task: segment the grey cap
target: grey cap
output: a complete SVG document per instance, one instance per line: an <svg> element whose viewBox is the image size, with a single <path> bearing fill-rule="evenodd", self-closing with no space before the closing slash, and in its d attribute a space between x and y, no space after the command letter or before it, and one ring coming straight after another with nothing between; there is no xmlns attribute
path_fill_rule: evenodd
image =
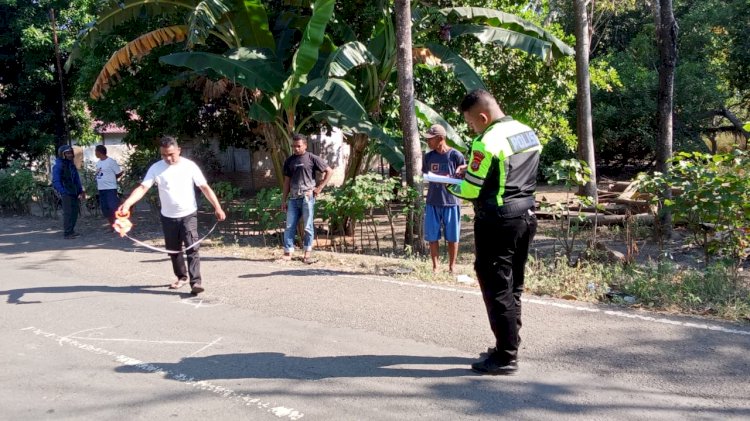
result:
<svg viewBox="0 0 750 421"><path fill-rule="evenodd" d="M427 132L423 133L423 137L428 139L431 138L438 136L442 136L443 138L447 138L447 133L445 128L442 125L438 124L433 124L428 130Z"/></svg>

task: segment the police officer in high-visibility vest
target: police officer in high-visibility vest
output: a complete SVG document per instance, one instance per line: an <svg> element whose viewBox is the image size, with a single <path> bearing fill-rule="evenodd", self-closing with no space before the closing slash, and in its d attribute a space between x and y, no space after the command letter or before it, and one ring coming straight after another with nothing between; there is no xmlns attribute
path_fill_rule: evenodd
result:
<svg viewBox="0 0 750 421"><path fill-rule="evenodd" d="M524 282L524 269L530 245L537 229L537 221L534 213L536 180L540 154L542 147L534 131L527 126L504 114L494 97L489 92L479 89L467 94L459 107L470 128L479 135L473 141L462 183L449 187L449 191L460 198L472 201L475 212L474 230L476 255L475 269L488 313L490 325L496 339L496 347L488 349L486 358L472 365L472 370L482 374L514 374L518 368L519 330L521 326L521 298Z"/></svg>

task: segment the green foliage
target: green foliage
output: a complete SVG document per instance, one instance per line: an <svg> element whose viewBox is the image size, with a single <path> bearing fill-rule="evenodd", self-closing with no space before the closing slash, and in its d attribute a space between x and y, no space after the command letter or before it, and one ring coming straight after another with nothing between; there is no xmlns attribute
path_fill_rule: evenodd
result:
<svg viewBox="0 0 750 421"><path fill-rule="evenodd" d="M681 29L678 36L678 56L675 81L674 120L674 151L706 151L703 138L712 136L714 128L730 126L727 120L716 118L718 110L726 109L743 119L750 111L750 86L747 82L748 44L747 29L749 12L746 0L711 0L700 2L680 0L674 2L675 17ZM603 12L609 23L595 37L597 48L592 57L592 93L594 130L598 159L606 162L648 165L653 160L658 129L657 125L658 55L652 12L647 7L627 5L624 10ZM597 83L598 75L593 69L606 64L616 70L620 83ZM596 7L602 7L607 2L598 2Z"/></svg>
<svg viewBox="0 0 750 421"><path fill-rule="evenodd" d="M76 140L91 141L90 120L78 102L68 100L66 107L68 133L66 133L61 106L61 88L55 63L55 54L49 10L55 8L59 43L63 52L72 42L76 34L91 17L90 12L96 0L48 1L17 0L0 2L0 82L0 165L1 169L14 159L36 160L54 151L55 145L64 143L68 136ZM74 89L72 83L76 80L70 75L63 75L63 89L67 97Z"/></svg>
<svg viewBox="0 0 750 421"><path fill-rule="evenodd" d="M750 177L748 173L750 166L750 155L742 150L729 154L710 155L701 153L678 153L673 159L670 174L640 175L638 179L639 189L653 193L655 198L667 188L677 189L679 193L663 204L670 208L676 221L685 223L695 243L704 249L707 262L712 257L717 255L728 257L737 268L746 258L750 249Z"/></svg>
<svg viewBox="0 0 750 421"><path fill-rule="evenodd" d="M7 213L28 214L30 209L30 205L37 190L37 184L33 172L23 164L19 159L11 162L8 167L0 169L0 210Z"/></svg>
<svg viewBox="0 0 750 421"><path fill-rule="evenodd" d="M227 211L231 210L234 206L233 202L238 198L241 192L241 188L234 186L230 181L220 181L212 184L212 189L221 203L223 208ZM210 208L210 203L208 205Z"/></svg>
<svg viewBox="0 0 750 421"><path fill-rule="evenodd" d="M545 62L520 51L477 42L471 37L453 37L448 41L441 39L440 26L432 24L426 19L415 27L415 45L439 43L448 47L472 66L490 92L494 94L506 113L536 129L544 146L553 141L566 145L568 150L574 150L576 143L576 137L568 120L568 111L575 94L575 62L570 56L549 62ZM461 116L457 111L457 105L466 92L465 87L456 71L447 71L441 67L415 66L415 88L420 100L442 115L447 122L461 132L466 132L467 128ZM544 16L529 10L518 2L507 1L438 2L437 7L459 6L488 7L514 14L540 27ZM547 33L555 36L569 45L574 45L574 39L563 32L558 25L543 28ZM456 23L444 18L436 23ZM562 155L547 162L567 157Z"/></svg>
<svg viewBox="0 0 750 421"><path fill-rule="evenodd" d="M583 185L590 181L591 171L586 162L582 160L571 159L554 162L545 172L546 178L550 184L564 184L570 190L571 188Z"/></svg>
<svg viewBox="0 0 750 421"><path fill-rule="evenodd" d="M125 195L129 195L131 191L139 185L145 176L150 166L162 158L156 149L142 148L137 148L134 152L129 155L126 161L122 165L124 175L119 181L120 188ZM157 190L152 188L144 198L150 205L152 210L158 210L160 205Z"/></svg>
<svg viewBox="0 0 750 421"><path fill-rule="evenodd" d="M320 211L319 216L328 221L331 226L341 226L348 217L356 221L362 221L374 208L382 208L395 198L394 192L400 185L400 180L396 178L384 178L379 174L362 174L340 188L333 189L316 202L316 206Z"/></svg>
<svg viewBox="0 0 750 421"><path fill-rule="evenodd" d="M262 237L264 246L266 245L266 236L269 231L275 232L279 236L280 234L278 230L283 224L285 220L285 213L281 211L281 200L282 194L280 188L272 188L259 190L255 197L240 205L240 211L243 218L251 222Z"/></svg>

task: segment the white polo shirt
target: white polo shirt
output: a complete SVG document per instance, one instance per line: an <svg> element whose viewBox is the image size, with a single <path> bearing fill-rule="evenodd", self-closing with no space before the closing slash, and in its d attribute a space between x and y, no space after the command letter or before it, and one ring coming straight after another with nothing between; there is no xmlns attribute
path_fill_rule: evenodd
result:
<svg viewBox="0 0 750 421"><path fill-rule="evenodd" d="M122 169L114 159L108 157L106 160L100 160L96 162L96 177L98 190L106 190L117 189L117 180L116 175L122 172Z"/></svg>
<svg viewBox="0 0 750 421"><path fill-rule="evenodd" d="M191 214L197 211L197 205L194 187L207 185L207 181L200 169L194 162L181 156L179 161L173 165L169 165L163 159L151 166L141 184L148 189L155 183L158 188L162 215L169 218L180 218Z"/></svg>

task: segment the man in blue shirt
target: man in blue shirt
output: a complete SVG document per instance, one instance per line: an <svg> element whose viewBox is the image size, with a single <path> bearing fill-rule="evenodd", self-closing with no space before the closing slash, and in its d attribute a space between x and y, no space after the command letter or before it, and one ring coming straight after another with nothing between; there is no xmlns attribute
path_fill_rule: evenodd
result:
<svg viewBox="0 0 750 421"><path fill-rule="evenodd" d="M448 254L449 272L453 273L455 261L457 256L460 233L460 200L448 192L444 184L429 182L426 200L425 217L424 223L425 229L425 240L429 242L433 268L433 272L437 272L437 266L439 251L439 241L441 237L441 227L448 246ZM434 124L423 136L431 150L423 158L423 173L430 172L434 174L452 177L456 175L457 170L465 168L466 164L463 155L446 144L446 130L442 125Z"/></svg>

